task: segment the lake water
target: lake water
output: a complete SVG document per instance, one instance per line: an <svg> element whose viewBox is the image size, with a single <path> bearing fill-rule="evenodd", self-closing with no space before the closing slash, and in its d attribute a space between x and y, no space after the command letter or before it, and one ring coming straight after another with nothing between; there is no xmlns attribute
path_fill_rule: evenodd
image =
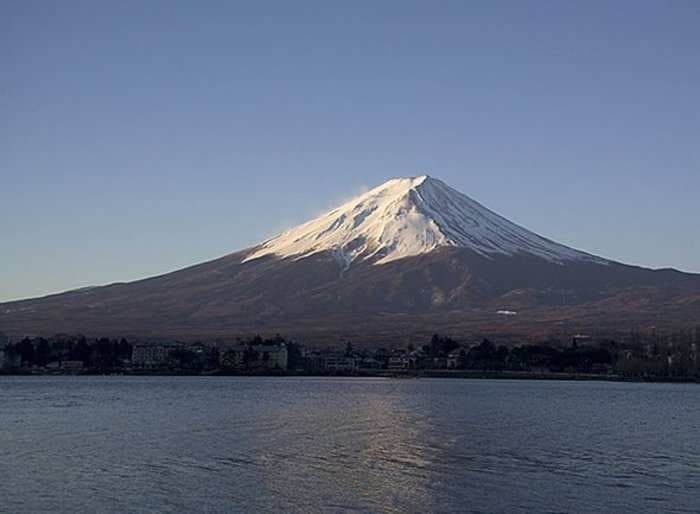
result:
<svg viewBox="0 0 700 514"><path fill-rule="evenodd" d="M336 512L613 513L700 512L700 386L690 385L486 380L186 377L0 377L0 513L64 512Z"/></svg>

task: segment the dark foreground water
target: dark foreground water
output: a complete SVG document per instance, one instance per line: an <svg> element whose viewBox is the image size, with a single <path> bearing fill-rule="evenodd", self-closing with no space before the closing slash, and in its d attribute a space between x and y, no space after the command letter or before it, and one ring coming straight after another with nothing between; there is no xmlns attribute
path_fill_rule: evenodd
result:
<svg viewBox="0 0 700 514"><path fill-rule="evenodd" d="M690 385L420 379L416 380L348 379L153 377L0 377L0 512L432 512L530 512L613 513L700 512L700 386Z"/></svg>

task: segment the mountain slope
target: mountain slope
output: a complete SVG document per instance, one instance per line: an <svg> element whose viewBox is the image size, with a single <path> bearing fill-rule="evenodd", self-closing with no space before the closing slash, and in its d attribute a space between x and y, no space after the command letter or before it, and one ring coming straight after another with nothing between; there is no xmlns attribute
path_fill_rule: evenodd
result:
<svg viewBox="0 0 700 514"><path fill-rule="evenodd" d="M626 330L654 325L674 327L700 325L700 276L669 270L651 270L612 262L550 241L512 223L437 180L424 177L390 181L324 215L253 248L167 274L129 283L83 289L37 299L0 304L0 330L12 335L81 332L88 334L182 337L230 337L245 333L277 331L319 342L351 338L355 341L397 342L438 331L459 335L492 333L531 334L587 330Z"/></svg>

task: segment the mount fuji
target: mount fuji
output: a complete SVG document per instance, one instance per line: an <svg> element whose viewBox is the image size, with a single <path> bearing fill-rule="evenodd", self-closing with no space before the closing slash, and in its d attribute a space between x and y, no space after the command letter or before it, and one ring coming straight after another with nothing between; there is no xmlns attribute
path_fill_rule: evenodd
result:
<svg viewBox="0 0 700 514"><path fill-rule="evenodd" d="M453 247L469 249L483 256L526 254L541 257L551 262L584 261L604 263L606 261L548 240L525 229L492 212L477 202L453 189L441 181L427 176L393 179L316 219L292 229L264 243L246 258L244 263L266 255L298 258L325 251L333 252L344 267L348 267L356 260L368 260L380 264L428 253L441 247Z"/></svg>
<svg viewBox="0 0 700 514"><path fill-rule="evenodd" d="M321 343L343 340L386 342L412 340L437 331L458 335L499 333L525 335L565 334L569 332L630 330L654 326L682 327L700 324L700 275L628 266L554 242L505 219L436 178L423 176L393 179L308 222L255 246L205 263L144 280L77 290L41 298L0 304L0 331L18 335L60 332L181 338L220 337L276 331Z"/></svg>

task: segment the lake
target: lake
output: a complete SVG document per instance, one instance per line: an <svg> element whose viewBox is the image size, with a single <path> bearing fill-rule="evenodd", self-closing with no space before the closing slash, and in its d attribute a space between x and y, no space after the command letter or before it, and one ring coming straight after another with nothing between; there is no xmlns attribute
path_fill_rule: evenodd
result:
<svg viewBox="0 0 700 514"><path fill-rule="evenodd" d="M615 513L700 512L700 389L699 385L542 381L415 379L189 377L0 377L0 513L61 512L332 512Z"/></svg>

